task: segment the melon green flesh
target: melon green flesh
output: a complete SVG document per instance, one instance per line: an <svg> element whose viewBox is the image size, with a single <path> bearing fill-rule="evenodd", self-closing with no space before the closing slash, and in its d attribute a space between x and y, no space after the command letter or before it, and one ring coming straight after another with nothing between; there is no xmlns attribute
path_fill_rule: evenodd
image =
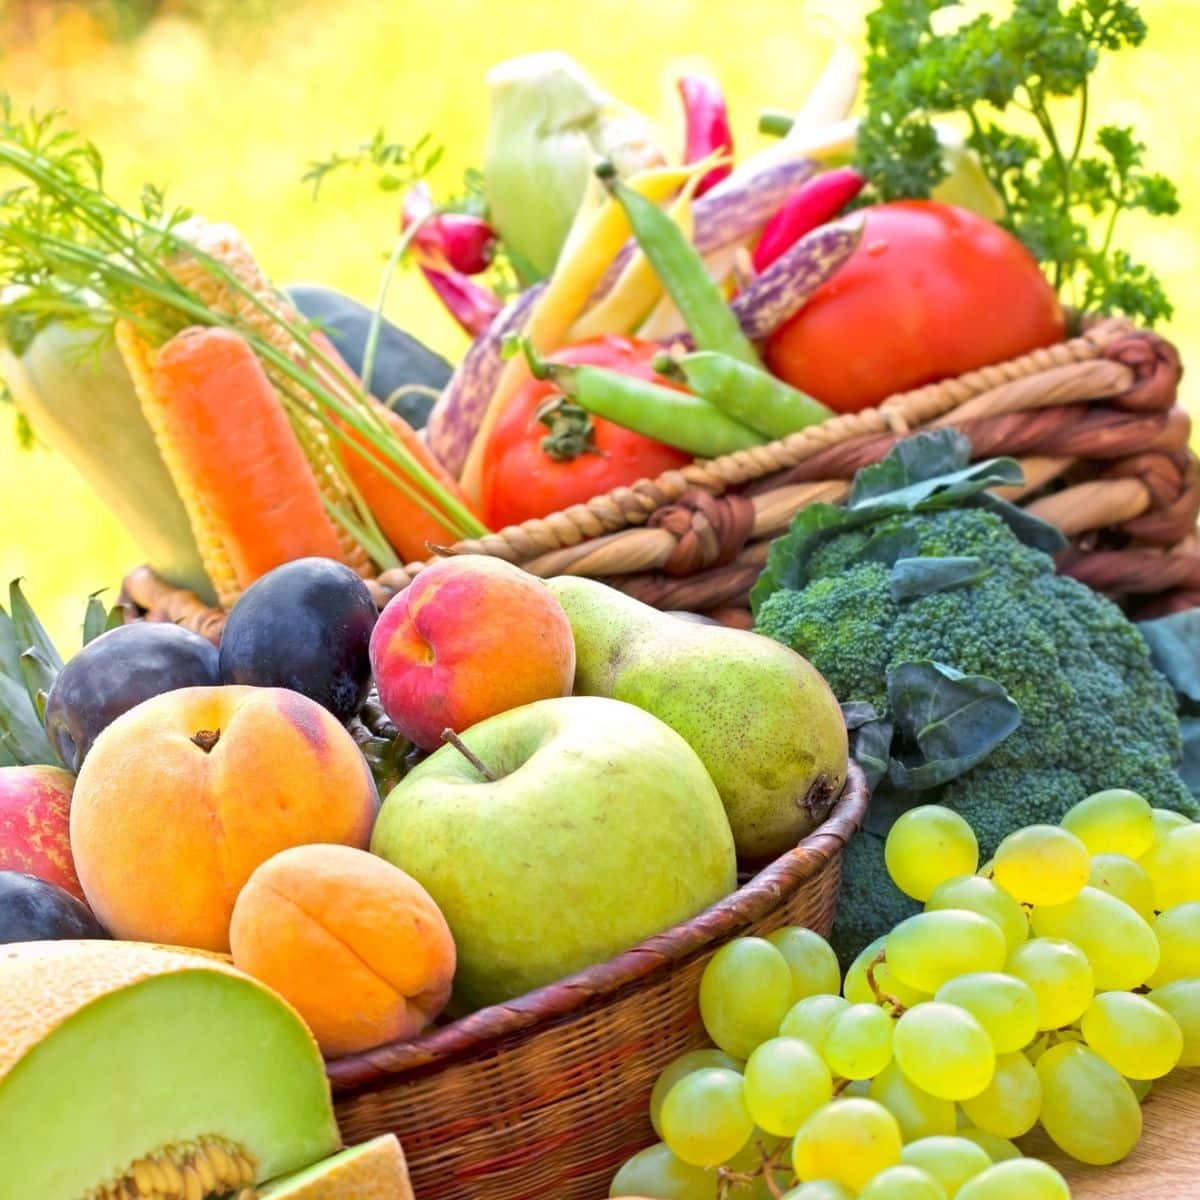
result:
<svg viewBox="0 0 1200 1200"><path fill-rule="evenodd" d="M300 1019L262 988L233 976L197 971L149 978L98 1000L74 1014L20 1061L0 1084L0 1200L78 1200L88 1189L121 1174L132 1162L166 1145L217 1133L242 1146L256 1159L258 1181L296 1170L336 1150L340 1144L322 1061Z"/></svg>
<svg viewBox="0 0 1200 1200"><path fill-rule="evenodd" d="M386 1135L347 1149L331 1157L288 1176L274 1181L260 1189L261 1200L302 1200L308 1190L319 1184L335 1182L332 1177L343 1171L347 1174L345 1195L349 1197L353 1193L348 1189L366 1187L360 1175L354 1175L351 1169L355 1161L377 1157L382 1174L394 1160L394 1152L389 1144L391 1138ZM391 1183L391 1179L381 1175L383 1183ZM389 1196L396 1194L388 1191Z"/></svg>

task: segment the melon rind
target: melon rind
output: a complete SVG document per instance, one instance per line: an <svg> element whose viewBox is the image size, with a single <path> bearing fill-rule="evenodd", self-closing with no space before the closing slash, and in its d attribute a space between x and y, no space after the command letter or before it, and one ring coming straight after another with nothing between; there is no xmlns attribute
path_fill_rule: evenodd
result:
<svg viewBox="0 0 1200 1200"><path fill-rule="evenodd" d="M273 992L220 960L136 943L63 941L0 947L0 1200L74 1200L123 1173L132 1162L163 1148L212 1135L243 1146L256 1163L256 1182L294 1171L337 1150L340 1140L319 1048L295 1010Z"/></svg>
<svg viewBox="0 0 1200 1200"><path fill-rule="evenodd" d="M401 1145L394 1135L388 1134L348 1149L328 1159L269 1184L258 1192L261 1200L412 1200L413 1194Z"/></svg>

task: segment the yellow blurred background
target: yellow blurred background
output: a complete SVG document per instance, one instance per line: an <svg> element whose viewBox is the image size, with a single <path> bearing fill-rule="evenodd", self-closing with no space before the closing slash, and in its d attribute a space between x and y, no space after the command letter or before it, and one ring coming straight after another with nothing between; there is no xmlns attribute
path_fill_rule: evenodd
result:
<svg viewBox="0 0 1200 1200"><path fill-rule="evenodd" d="M382 126L393 140L413 141L428 130L447 148L432 187L454 191L465 167L480 160L487 119L484 73L495 61L534 49L561 48L575 55L607 86L679 137L674 80L683 69L704 69L720 77L730 98L739 150L754 146L760 107L798 108L824 62L830 18L859 40L867 0L592 0L587 6L537 0L214 0L140 5L158 15L138 29L112 29L89 6L64 0L0 0L0 83L20 105L64 109L72 125L97 142L105 157L110 188L132 200L145 180L165 185L175 202L238 225L277 282L320 281L372 302L397 221L396 199L376 191L367 175L334 177L317 203L299 180L308 162L350 148ZM1200 364L1200 134L1192 98L1200 39L1198 0L1141 0L1151 35L1142 49L1103 65L1093 88L1094 122L1131 123L1150 148L1150 165L1176 179L1185 211L1176 220L1128 220L1122 241L1159 273L1178 310L1165 330L1182 348L1185 362ZM103 587L114 600L123 572L138 561L138 550L62 460L45 450L19 451L7 410L0 410L0 583L21 575L60 645L75 648L85 595ZM405 274L393 291L388 315L453 359L466 343L415 274ZM1184 385L1193 408L1200 397L1195 380Z"/></svg>

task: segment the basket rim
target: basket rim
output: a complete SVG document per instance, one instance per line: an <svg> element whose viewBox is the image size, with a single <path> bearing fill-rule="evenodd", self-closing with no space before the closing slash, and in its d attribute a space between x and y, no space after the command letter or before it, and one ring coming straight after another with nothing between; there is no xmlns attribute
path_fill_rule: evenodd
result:
<svg viewBox="0 0 1200 1200"><path fill-rule="evenodd" d="M642 982L707 948L710 944L758 920L815 875L844 847L864 821L871 791L861 767L850 758L844 787L823 822L791 849L769 863L742 886L696 916L650 938L604 962L592 966L506 1002L493 1005L415 1037L327 1061L326 1070L335 1094L350 1092L422 1067L439 1066L483 1050L501 1038L544 1026L574 1014L597 999Z"/></svg>

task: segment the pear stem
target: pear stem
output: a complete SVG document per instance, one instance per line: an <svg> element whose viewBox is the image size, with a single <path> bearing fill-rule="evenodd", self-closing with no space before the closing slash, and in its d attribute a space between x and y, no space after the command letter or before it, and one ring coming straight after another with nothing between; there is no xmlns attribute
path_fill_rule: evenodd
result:
<svg viewBox="0 0 1200 1200"><path fill-rule="evenodd" d="M454 747L465 758L490 782L497 782L499 777L491 771L483 761L472 751L452 728L447 727L442 733L442 741Z"/></svg>

